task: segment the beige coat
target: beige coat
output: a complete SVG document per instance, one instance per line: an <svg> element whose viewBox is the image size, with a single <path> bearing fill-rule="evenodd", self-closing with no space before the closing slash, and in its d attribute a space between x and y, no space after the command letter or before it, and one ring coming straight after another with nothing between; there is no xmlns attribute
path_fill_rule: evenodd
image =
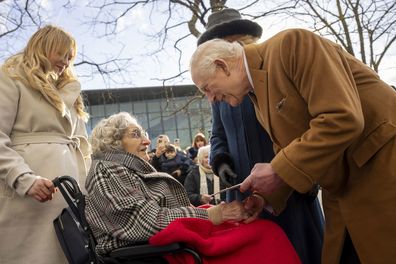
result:
<svg viewBox="0 0 396 264"><path fill-rule="evenodd" d="M300 192L307 192L316 181L325 189L323 198L326 221L325 240L323 254L323 263L339 263L346 228L349 232L362 263L394 263L396 259L396 122L396 93L391 87L381 81L375 72L347 53L339 46L307 31L294 29L282 32L261 44L245 46L245 51L249 69L253 82L255 95L251 96L260 122L270 135L278 151L271 164L280 177L290 186ZM269 198L277 211L282 209L286 192L279 192Z"/></svg>
<svg viewBox="0 0 396 264"><path fill-rule="evenodd" d="M80 92L80 86L78 82L70 83L62 89L61 95L68 107L67 113L64 117L37 91L27 87L18 81L13 81L0 70L0 215L0 263L14 264L37 263L42 264L67 263L56 237L52 222L66 205L60 192L56 193L53 200L42 203L24 195L35 179L35 175L47 178L51 180L58 176L69 175L77 178L82 186L84 186L87 168L85 162L89 160L89 151L85 126L82 120L77 117L73 104ZM16 178L25 174L19 184L15 186ZM33 175L24 173L34 173Z"/></svg>

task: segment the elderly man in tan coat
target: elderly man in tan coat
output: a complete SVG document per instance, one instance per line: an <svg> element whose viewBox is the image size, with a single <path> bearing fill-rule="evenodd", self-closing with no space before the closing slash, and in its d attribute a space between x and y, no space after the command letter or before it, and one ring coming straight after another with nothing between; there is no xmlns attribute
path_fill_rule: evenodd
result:
<svg viewBox="0 0 396 264"><path fill-rule="evenodd" d="M291 29L279 33L261 44L253 44L243 47L238 44L216 39L203 44L196 50L191 60L191 72L194 83L212 101L224 101L232 105L239 105L244 95L249 94L255 106L256 114L262 125L270 135L277 153L271 163L257 163L249 176L242 184L241 191L250 189L263 195L267 202L267 208L277 214L283 209L292 188L302 193L306 192L317 182L323 187L323 202L326 219L326 230L322 259L323 263L393 263L396 259L396 212L395 207L396 199L396 93L391 87L382 81L374 71L346 52L338 45L309 31L298 29Z"/></svg>

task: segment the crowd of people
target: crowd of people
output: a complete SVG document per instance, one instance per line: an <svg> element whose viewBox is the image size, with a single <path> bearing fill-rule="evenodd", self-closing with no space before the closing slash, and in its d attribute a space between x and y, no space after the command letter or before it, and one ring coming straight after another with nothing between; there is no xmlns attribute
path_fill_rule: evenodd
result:
<svg viewBox="0 0 396 264"><path fill-rule="evenodd" d="M211 148L207 141L206 137L203 133L199 132L193 138L192 144L185 149L181 149L180 147L170 143L171 142L168 136L164 134L158 136L155 148L150 149L149 161L154 168L158 171L167 173L179 181L186 189L191 203L196 206L207 204L216 204L226 200L225 193L214 196L209 195L219 191L228 186L220 180L219 176L213 173L211 166L209 163L209 157Z"/></svg>
<svg viewBox="0 0 396 264"><path fill-rule="evenodd" d="M383 82L375 72L334 43L309 31L301 29L286 30L261 43L257 42L262 35L262 29L257 23L242 18L237 10L227 8L210 14L205 31L200 37L190 63L192 80L212 104L213 121L212 134L208 140L202 132L196 134L190 147L183 150L165 134L157 136L156 143L150 151L150 138L132 113L116 113L100 121L93 130L89 141L84 122L88 119L81 93L81 88L72 66L78 49L75 39L61 28L49 25L42 27L31 37L23 51L7 59L0 69L0 174L0 263L67 263L51 223L67 204L51 182L56 176L69 175L77 179L86 196L86 216L97 241L96 252L103 256L117 248L158 238L169 228L182 226L190 234L204 237L207 244L195 245L204 254L208 248L223 248L204 260L208 263L234 263L226 256L252 263L349 263L393 263L396 257L393 247L396 242L396 211L391 209L396 201L396 171L392 160L396 159L396 92L391 86ZM324 218L317 198L319 187L323 194ZM241 187L225 192L221 190L237 184ZM167 263L162 259L155 263Z"/></svg>

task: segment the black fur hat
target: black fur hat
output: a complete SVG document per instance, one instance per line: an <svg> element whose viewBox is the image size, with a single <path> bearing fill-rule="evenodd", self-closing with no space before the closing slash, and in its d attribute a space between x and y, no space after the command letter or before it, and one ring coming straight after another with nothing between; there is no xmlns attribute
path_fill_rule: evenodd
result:
<svg viewBox="0 0 396 264"><path fill-rule="evenodd" d="M208 18L208 22L206 26L206 30L198 39L197 46L209 40L216 38L222 38L226 36L234 35L239 34L247 34L256 37L260 38L262 34L262 28L256 23L250 20L242 19L240 13L234 9L229 8L216 12L212 13Z"/></svg>

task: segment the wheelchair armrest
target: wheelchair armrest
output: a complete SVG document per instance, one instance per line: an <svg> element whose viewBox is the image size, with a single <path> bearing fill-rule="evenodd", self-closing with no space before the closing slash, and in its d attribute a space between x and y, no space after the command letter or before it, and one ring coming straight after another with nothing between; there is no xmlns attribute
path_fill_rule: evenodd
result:
<svg viewBox="0 0 396 264"><path fill-rule="evenodd" d="M113 258L128 258L128 259L136 257L137 258L155 256L160 256L164 255L168 253L184 251L184 245L180 243L173 243L163 246L155 246L148 244L136 245L128 247L125 247L113 250L114 251L110 252L109 256Z"/></svg>

